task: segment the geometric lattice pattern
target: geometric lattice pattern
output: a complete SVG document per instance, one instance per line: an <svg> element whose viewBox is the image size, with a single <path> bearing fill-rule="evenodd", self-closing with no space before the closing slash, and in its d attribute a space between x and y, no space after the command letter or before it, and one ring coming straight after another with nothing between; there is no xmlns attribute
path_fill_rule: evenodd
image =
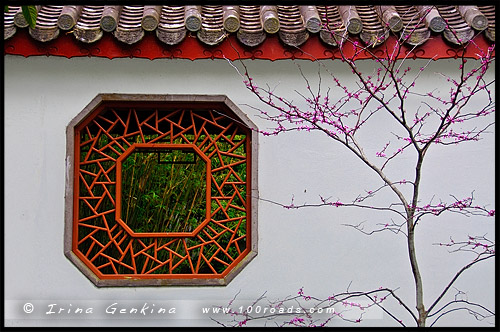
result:
<svg viewBox="0 0 500 332"><path fill-rule="evenodd" d="M250 250L250 175L250 131L221 110L211 106L199 108L168 107L148 104L129 106L117 103L96 110L75 128L75 171L74 194L73 251L100 279L143 278L211 278L224 276L243 259ZM117 216L117 205L128 203L123 199L116 201L121 195L117 159L139 146L179 147L185 145L197 150L209 162L206 195L208 211L203 219L197 220L197 227L192 233L172 234L163 232L133 233Z"/></svg>

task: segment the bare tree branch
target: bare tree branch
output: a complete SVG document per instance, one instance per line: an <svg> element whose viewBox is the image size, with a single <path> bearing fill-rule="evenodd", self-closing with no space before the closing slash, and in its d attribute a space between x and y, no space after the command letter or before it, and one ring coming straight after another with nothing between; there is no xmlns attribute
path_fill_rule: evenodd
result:
<svg viewBox="0 0 500 332"><path fill-rule="evenodd" d="M478 254L474 260L460 269L433 302L429 308L425 309L423 291L424 287L417 257L418 248L415 243L416 226L429 216L437 217L449 212L466 217L494 217L495 210L474 203L474 191L469 197L459 198L451 194L452 201L433 202L434 197L427 203L421 201L422 171L428 151L436 145L443 147L478 141L494 126L494 114L495 110L494 89L495 79L486 76L495 60L494 45L481 51L479 62L468 61L465 50L474 42L474 38L461 46L457 63L459 69L452 75L440 75L450 89L447 93L443 87L425 87L428 92L423 93L415 89L434 59L429 59L416 71L406 65L411 51L405 43L412 34L409 25L397 39L392 49L385 43L385 56L379 58L368 44L363 46L343 33L339 34L336 30L329 30L332 35L340 40L339 54L342 62L347 65L355 80L353 87L342 80L322 62L318 60L317 80L314 84L299 64L296 68L306 87L293 90L299 98L298 102L280 95L276 88L265 84L259 87L241 58L238 62L242 69L228 61L243 79L246 86L267 109L247 104L272 125L268 131L260 130L261 134L268 136L293 131L318 131L350 151L359 161L374 172L383 185L373 190L369 190L350 201L320 197L317 203L295 204L293 195L290 205L265 198L258 199L289 209L297 209L313 207L351 207L389 213L397 216L398 220L377 224L371 230L365 229L364 221L357 224L344 224L368 236L386 231L405 235L407 251L414 281L416 313L402 302L390 289L384 289L408 311L418 326L425 326L427 317L437 317L432 324L449 313L465 309L477 318L487 317L493 313L481 305L466 301L450 301L438 310L434 311L462 273L478 263L494 256L494 242L482 237L473 237L466 242L452 242L446 245L453 248L453 252L469 251ZM375 155L365 153L364 142L360 134L372 121L375 115L384 116L387 121L387 133L393 140L386 141ZM407 169L406 179L393 178L387 169L404 155L411 154L412 166ZM363 71L356 61L360 53L371 54L375 67L372 72ZM386 194L386 188L395 200L388 204L369 204L372 198ZM349 295L368 298L384 311L371 292L349 292L342 294L347 300ZM303 326L306 321L295 317L286 324ZM413 21L422 22L433 7L428 7L424 15L416 15ZM459 40L457 34L450 25L446 27ZM403 325L392 313L386 312L389 316ZM347 46L353 49L352 55L346 54ZM476 119L486 118L486 122L477 124ZM312 317L307 316L307 322L313 323ZM325 80L322 69L329 75ZM477 309L482 309L486 312L482 315ZM326 30L331 28L327 21ZM418 99L409 101L408 97Z"/></svg>

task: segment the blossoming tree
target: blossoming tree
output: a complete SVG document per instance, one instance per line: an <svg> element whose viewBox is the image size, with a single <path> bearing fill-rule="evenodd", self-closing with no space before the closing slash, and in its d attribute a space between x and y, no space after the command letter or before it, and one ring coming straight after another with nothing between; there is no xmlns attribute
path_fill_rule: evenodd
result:
<svg viewBox="0 0 500 332"><path fill-rule="evenodd" d="M245 325L252 320L273 320L283 326L325 326L334 316L357 323L362 320L363 313L354 319L344 317L338 312L319 320L305 308L301 313L286 313L286 303L307 303L309 307L320 308L340 304L356 307L363 311L370 307L377 306L398 324L424 326L433 325L446 315L456 311L466 311L479 319L494 316L494 312L481 304L469 301L454 285L464 272L485 261L492 263L495 253L495 242L489 235L470 235L435 244L449 248L450 252L473 252L473 258L455 272L450 280L430 303L424 303L424 284L418 258L419 248L414 242L419 226L432 216L437 217L452 213L476 219L487 218L494 219L495 209L475 203L474 191L467 197L458 197L452 194L447 198L425 200L421 198L423 171L429 152L438 147L454 147L472 143L479 144L483 136L493 132L495 104L494 91L494 76L486 74L493 70L495 44L485 50L477 50L478 60L467 60L465 49L476 47L473 39L463 44L455 61L456 69L454 74L440 74L440 78L432 81L421 79L432 61L413 69L412 60L407 58L405 40L411 34L403 34L392 44L387 42L383 57L371 53L373 66L368 70L357 62L360 54L372 51L369 45L364 47L346 36L335 36L340 40L338 65L348 66L357 84L349 85L318 60L319 70L314 85L298 64L298 73L302 76L304 84L303 90L296 90L297 102L281 95L268 85L257 84L258 78L253 77L245 62L229 62L242 77L246 86L262 104L250 106L272 125L271 130L261 130L262 134L268 136L295 131L320 132L338 146L348 150L380 180L380 187L370 189L349 201L319 196L317 203L287 203L259 198L288 209L327 206L334 208L353 207L387 213L388 221L366 229L364 223L345 225L369 236L385 231L404 237L413 281L414 293L413 304L399 297L397 289L383 287L367 291L345 291L322 298L307 296L301 288L296 295L268 303L270 310L261 315L249 310L230 311L231 320L221 325ZM384 115L388 124L386 128L378 128L381 136L388 139L374 155L365 151L361 137L364 130L373 126L373 118ZM403 157L411 162L411 166L404 170L408 177L400 178L388 171L393 163ZM393 299L405 309L406 318L387 309L382 304ZM386 205L372 204L374 197L388 197L393 201ZM369 301L368 305L359 304L361 298ZM264 295L255 302L265 301Z"/></svg>

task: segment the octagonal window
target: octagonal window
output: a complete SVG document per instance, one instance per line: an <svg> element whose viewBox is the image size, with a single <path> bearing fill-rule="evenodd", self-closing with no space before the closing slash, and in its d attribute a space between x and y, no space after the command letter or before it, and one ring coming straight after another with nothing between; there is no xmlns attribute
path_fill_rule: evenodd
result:
<svg viewBox="0 0 500 332"><path fill-rule="evenodd" d="M257 197L251 193L256 189L256 131L252 122L226 96L146 95L114 95L99 95L69 124L67 132L68 146L66 202L65 254L96 286L199 285L224 285L234 278L257 253L256 219Z"/></svg>

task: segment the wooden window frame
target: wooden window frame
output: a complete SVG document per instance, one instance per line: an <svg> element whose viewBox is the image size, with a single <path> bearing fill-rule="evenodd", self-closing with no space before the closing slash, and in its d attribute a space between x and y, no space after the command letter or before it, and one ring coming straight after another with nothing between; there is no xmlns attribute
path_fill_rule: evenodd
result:
<svg viewBox="0 0 500 332"><path fill-rule="evenodd" d="M256 126L233 102L223 95L159 95L137 94L98 94L68 125L66 131L67 142L64 252L66 257L89 279L98 287L121 286L225 286L257 255L257 155L258 137ZM207 196L207 200L217 200L217 205L207 214L207 218L192 233L135 233L119 221L119 198L110 194L111 188L120 189L119 163L136 148L187 148L195 150L208 163L207 170L211 169L210 160L196 144L174 142L158 144L144 141L131 144L121 137L124 143L113 149L119 157L109 157L107 162L114 163L105 170L98 161L100 177L94 176L94 185L103 176L108 179L102 186L106 193L87 201L98 202L95 206L87 202L79 187L86 186L90 195L94 196L86 181L82 180L81 166L85 162L79 154L84 143L80 142L81 132L88 125L101 126L99 116L116 108L132 110L133 114L140 112L164 112L173 109L183 110L191 115L201 111L211 115L211 119L204 118L203 126L219 126L229 133L229 127L233 132L232 137L236 137L236 133L244 132L246 173L244 182L237 182L244 190L246 198L242 201L244 213L235 218L218 221L216 215L227 214L232 198ZM79 215L79 206L85 201L95 213L88 218L103 221L103 225L91 224L91 232L83 236L81 230L85 225ZM187 238L201 241L198 247L198 263L192 261L190 256L196 246L186 246ZM114 209L99 213L97 206L105 199L112 202ZM189 261L191 273L176 273L175 267L183 262ZM154 267L148 270L144 262L142 270L135 259L142 255ZM243 196L235 184L225 180L218 190L223 197L222 186L233 186L236 195ZM102 243L92 237L97 233L109 235L109 242ZM168 246L176 241L184 247L183 253L177 253ZM108 257L105 250L107 246L115 248L120 254L116 257ZM205 257L202 253L205 246L215 248L213 256ZM81 251L81 243L88 240L93 241L86 254ZM201 257L212 271L199 272ZM223 233L231 238L224 243L225 248L217 242ZM119 273L116 266L133 269L133 273ZM170 253L170 258L161 260L157 252ZM105 264L94 264L95 257L110 261ZM99 135L104 131L113 144L118 143L100 126ZM138 243L144 248L138 252L130 248ZM155 273L159 267L168 266L167 272ZM212 263L223 267L222 272L213 268ZM225 165L221 158L221 165L232 171L231 164ZM229 199L224 208L218 200ZM140 129L142 124L136 114L136 123ZM113 126L107 116L100 116L108 123ZM240 229L237 237L237 227L244 227L246 234ZM224 231L224 223L229 221L230 226ZM221 154L217 147L211 155ZM196 129L185 128L184 131L192 130L196 134ZM176 136L172 128L170 137ZM131 261L125 264L124 256ZM214 133L222 138L223 133ZM99 149L99 153L110 150ZM211 183L207 173L207 184ZM219 125L223 121L227 127ZM229 254L231 245L234 250ZM212 182L216 178L211 174ZM205 152L210 149L205 145ZM208 144L216 145L215 141Z"/></svg>

